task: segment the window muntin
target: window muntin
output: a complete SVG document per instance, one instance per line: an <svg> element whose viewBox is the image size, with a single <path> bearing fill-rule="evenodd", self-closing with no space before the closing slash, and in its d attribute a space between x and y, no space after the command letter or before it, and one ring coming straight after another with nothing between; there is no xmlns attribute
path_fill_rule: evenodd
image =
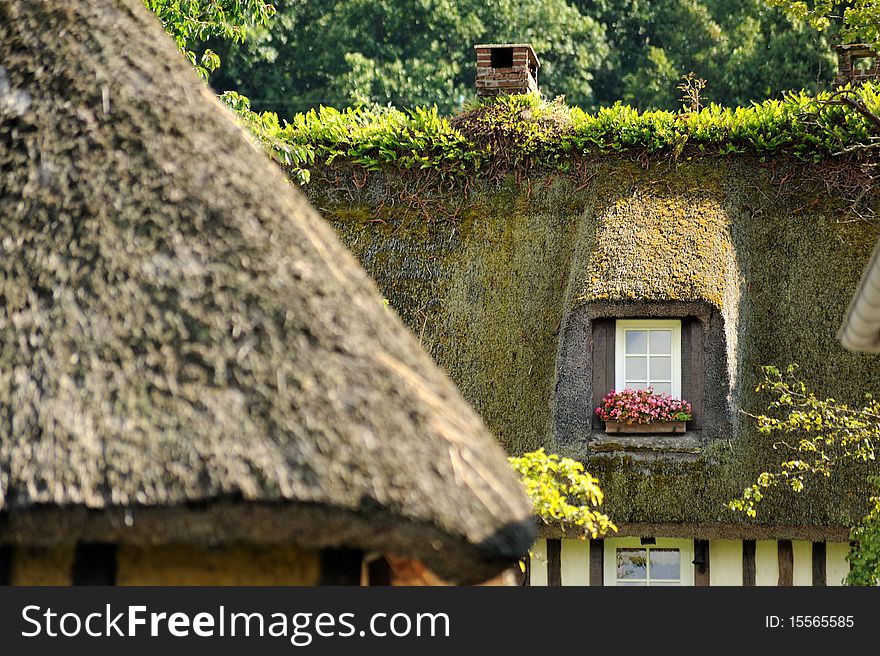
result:
<svg viewBox="0 0 880 656"><path fill-rule="evenodd" d="M657 393L667 393L679 399L681 392L681 320L617 320L616 325L616 340L615 357L616 363L615 389L642 389L652 386Z"/></svg>

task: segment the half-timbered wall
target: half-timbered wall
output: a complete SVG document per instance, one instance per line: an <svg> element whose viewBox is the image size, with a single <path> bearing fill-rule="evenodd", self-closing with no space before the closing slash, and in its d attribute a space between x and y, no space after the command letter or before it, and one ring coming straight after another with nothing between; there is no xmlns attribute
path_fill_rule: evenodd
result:
<svg viewBox="0 0 880 656"><path fill-rule="evenodd" d="M670 574L669 555L677 549L679 556L678 585L686 585L735 586L840 586L850 569L846 557L850 551L848 543L775 540L708 540L708 558L700 547L700 540L684 539L627 537L592 541L539 539L533 547L529 581L532 586L562 585L571 586L630 584L675 585L675 576ZM622 564L637 563L628 573L645 577L626 580L627 573L618 570L618 553L623 553L629 560ZM641 559L654 562L659 575L655 577L641 570Z"/></svg>

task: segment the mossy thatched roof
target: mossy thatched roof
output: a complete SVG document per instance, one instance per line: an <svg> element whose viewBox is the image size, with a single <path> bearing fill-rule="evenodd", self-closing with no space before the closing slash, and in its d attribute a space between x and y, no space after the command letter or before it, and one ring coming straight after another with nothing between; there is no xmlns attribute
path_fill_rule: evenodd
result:
<svg viewBox="0 0 880 656"><path fill-rule="evenodd" d="M653 189L627 197L618 197L600 215L582 291L575 303L603 300L644 300L704 301L722 309L727 277L732 259L732 248L729 235L730 228L716 198L709 194Z"/></svg>
<svg viewBox="0 0 880 656"><path fill-rule="evenodd" d="M290 539L310 546L345 545L421 557L440 574L459 580L483 579L525 552L533 536L529 503L496 442L450 382L382 301L375 287L327 226L252 143L187 65L140 0L13 0L0 4L0 464L0 541L108 537L121 540L138 531L140 516L153 517L154 539ZM216 503L232 504L234 521L198 519Z"/></svg>
<svg viewBox="0 0 880 656"><path fill-rule="evenodd" d="M876 222L860 220L845 189L830 184L835 171L778 158L769 163L747 156L644 163L617 156L601 156L586 162L579 174L510 175L501 182L478 179L421 193L421 212L387 200L402 198L414 188L410 172L389 168L367 175L350 163L317 170L306 190L378 283L383 292L512 454L543 447L583 461L602 484L608 513L624 531L663 530L655 534L706 537L839 539L867 510L869 466L840 467L830 481L812 481L805 494L768 494L755 521L726 508L757 476L787 456L745 413L766 413L772 397L756 391L764 365L800 364L799 374L817 395L856 404L867 392L878 393L880 359L842 349L834 335L880 230ZM676 444L661 438L645 444L608 439L601 426L593 427L592 319L656 316L698 319L702 332L703 413L701 427ZM878 208L876 195L865 194L869 207Z"/></svg>

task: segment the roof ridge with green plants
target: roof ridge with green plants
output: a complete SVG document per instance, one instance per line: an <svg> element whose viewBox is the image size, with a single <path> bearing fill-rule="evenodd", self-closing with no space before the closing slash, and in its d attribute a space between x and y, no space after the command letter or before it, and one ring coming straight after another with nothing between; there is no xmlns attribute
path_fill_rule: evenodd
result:
<svg viewBox="0 0 880 656"><path fill-rule="evenodd" d="M336 109L325 107L295 115L290 122L279 120L277 114L252 112L247 98L231 91L222 96L271 152L301 182L307 182L312 166L343 161L374 171L388 165L401 169L432 169L444 176L465 176L480 172L501 175L518 166L569 170L577 156L628 152L677 158L683 155L728 155L787 156L814 163L874 142L876 128L870 118L839 101L840 92L822 92L814 96L802 91L743 107L731 108L713 104L695 110L641 112L620 102L591 114L558 100L548 101L535 94L504 96L477 104L450 118L440 116L436 107L401 110L389 107ZM865 84L856 92L864 110L875 115L880 113L880 85Z"/></svg>

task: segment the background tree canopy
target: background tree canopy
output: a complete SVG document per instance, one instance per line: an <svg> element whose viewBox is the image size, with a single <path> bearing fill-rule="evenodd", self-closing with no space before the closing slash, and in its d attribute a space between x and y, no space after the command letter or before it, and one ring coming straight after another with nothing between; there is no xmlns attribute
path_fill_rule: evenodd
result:
<svg viewBox="0 0 880 656"><path fill-rule="evenodd" d="M340 108L363 103L404 107L437 104L442 113L451 113L473 98L474 56L472 46L480 42L532 42L541 60L540 83L545 96L565 95L567 102L590 110L622 99L640 109L676 109L679 105L678 78L691 71L708 81L704 96L709 100L733 106L777 96L790 89L816 90L831 81L834 63L829 44L833 29L818 32L801 19L789 20L783 12L761 0L500 0L491 4L473 0L274 0L277 14L266 27L256 27L244 43L208 42L220 55L224 65L212 74L211 82L218 91L233 89L251 98L253 109L278 112L282 118L322 105Z"/></svg>
<svg viewBox="0 0 880 656"><path fill-rule="evenodd" d="M179 49L204 79L220 66L220 57L208 47L202 47L199 57L195 52L195 44L203 44L212 38L242 42L253 28L266 25L275 13L274 6L263 0L144 0L145 6L154 12L167 31L175 40Z"/></svg>

